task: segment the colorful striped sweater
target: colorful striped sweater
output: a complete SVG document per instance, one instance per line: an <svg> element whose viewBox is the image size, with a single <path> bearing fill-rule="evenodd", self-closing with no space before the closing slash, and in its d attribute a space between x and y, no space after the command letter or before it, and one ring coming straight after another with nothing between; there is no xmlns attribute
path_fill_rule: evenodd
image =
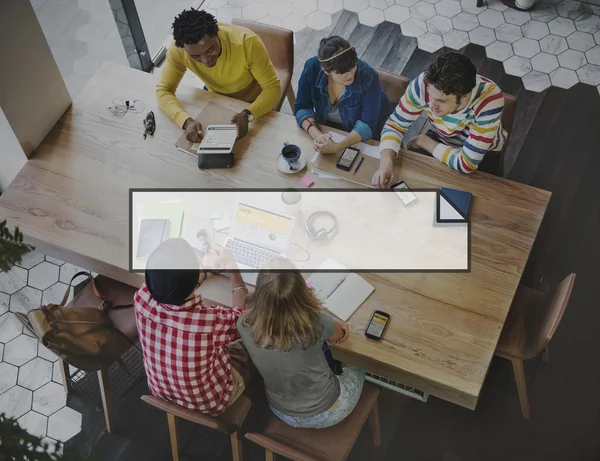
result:
<svg viewBox="0 0 600 461"><path fill-rule="evenodd" d="M503 93L495 83L477 74L475 87L470 101L462 111L439 118L434 115L429 104L429 96L425 83L425 72L411 82L396 108L384 126L381 137L380 150L390 149L398 153L403 138L411 124L424 110L428 117L433 131L440 142L432 155L452 168L465 173L470 173L476 170L486 152L502 150L508 134L502 127L501 120L504 105Z"/></svg>

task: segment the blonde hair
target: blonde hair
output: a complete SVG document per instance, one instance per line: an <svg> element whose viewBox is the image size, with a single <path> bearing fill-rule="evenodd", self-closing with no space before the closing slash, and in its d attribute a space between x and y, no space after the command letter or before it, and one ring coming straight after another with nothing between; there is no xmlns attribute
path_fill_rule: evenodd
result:
<svg viewBox="0 0 600 461"><path fill-rule="evenodd" d="M246 310L241 320L250 330L257 345L262 348L271 348L281 352L288 351L294 343L302 347L307 347L313 344L319 339L320 331L318 320L318 314L324 310L320 301L307 286L304 279L298 270L274 271L267 268L259 273L255 291L246 298ZM281 261L273 261L270 266L280 268L287 265Z"/></svg>

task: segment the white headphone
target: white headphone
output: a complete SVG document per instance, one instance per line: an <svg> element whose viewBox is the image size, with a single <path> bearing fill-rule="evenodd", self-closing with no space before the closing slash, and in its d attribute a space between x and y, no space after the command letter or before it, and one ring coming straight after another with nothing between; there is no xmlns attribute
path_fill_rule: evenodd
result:
<svg viewBox="0 0 600 461"><path fill-rule="evenodd" d="M331 212L324 210L320 210L322 211L317 211L311 214L308 219L305 228L309 237L313 240L325 240L328 238L333 236L337 231L338 223L336 216ZM317 218L325 217L332 221L330 229L323 228L315 229L313 223Z"/></svg>

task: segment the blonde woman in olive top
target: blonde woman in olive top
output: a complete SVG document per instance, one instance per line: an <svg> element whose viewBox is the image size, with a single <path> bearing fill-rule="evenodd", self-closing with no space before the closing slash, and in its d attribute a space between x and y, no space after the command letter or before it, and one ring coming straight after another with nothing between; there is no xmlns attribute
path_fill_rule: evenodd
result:
<svg viewBox="0 0 600 461"><path fill-rule="evenodd" d="M271 111L281 98L281 85L269 56L260 38L248 28L218 23L215 17L205 11L192 8L183 12L173 20L173 34L174 40L167 53L160 80L156 88L156 95L160 109L178 125L185 130L187 139L192 142L199 142L203 136L202 126L191 117L182 107L175 95L178 86L188 68L205 83L207 90L228 96L251 103L249 107L233 117L232 122L237 125L239 139L247 134L248 122Z"/></svg>

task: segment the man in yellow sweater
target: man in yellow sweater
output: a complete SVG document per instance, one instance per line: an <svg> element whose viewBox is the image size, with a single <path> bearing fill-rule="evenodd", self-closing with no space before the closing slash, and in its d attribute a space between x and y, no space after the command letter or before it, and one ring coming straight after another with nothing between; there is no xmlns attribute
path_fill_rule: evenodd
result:
<svg viewBox="0 0 600 461"><path fill-rule="evenodd" d="M191 117L182 107L174 93L188 68L204 82L208 90L251 103L249 107L232 118L231 122L238 126L238 138L242 138L247 134L249 122L271 111L281 98L281 85L269 56L260 38L247 28L218 23L215 17L204 11L191 8L178 15L173 22L173 41L167 53L160 80L156 88L156 94L159 106L164 113L174 120L176 124L185 130L187 139L192 142L199 142L203 135L202 126Z"/></svg>

